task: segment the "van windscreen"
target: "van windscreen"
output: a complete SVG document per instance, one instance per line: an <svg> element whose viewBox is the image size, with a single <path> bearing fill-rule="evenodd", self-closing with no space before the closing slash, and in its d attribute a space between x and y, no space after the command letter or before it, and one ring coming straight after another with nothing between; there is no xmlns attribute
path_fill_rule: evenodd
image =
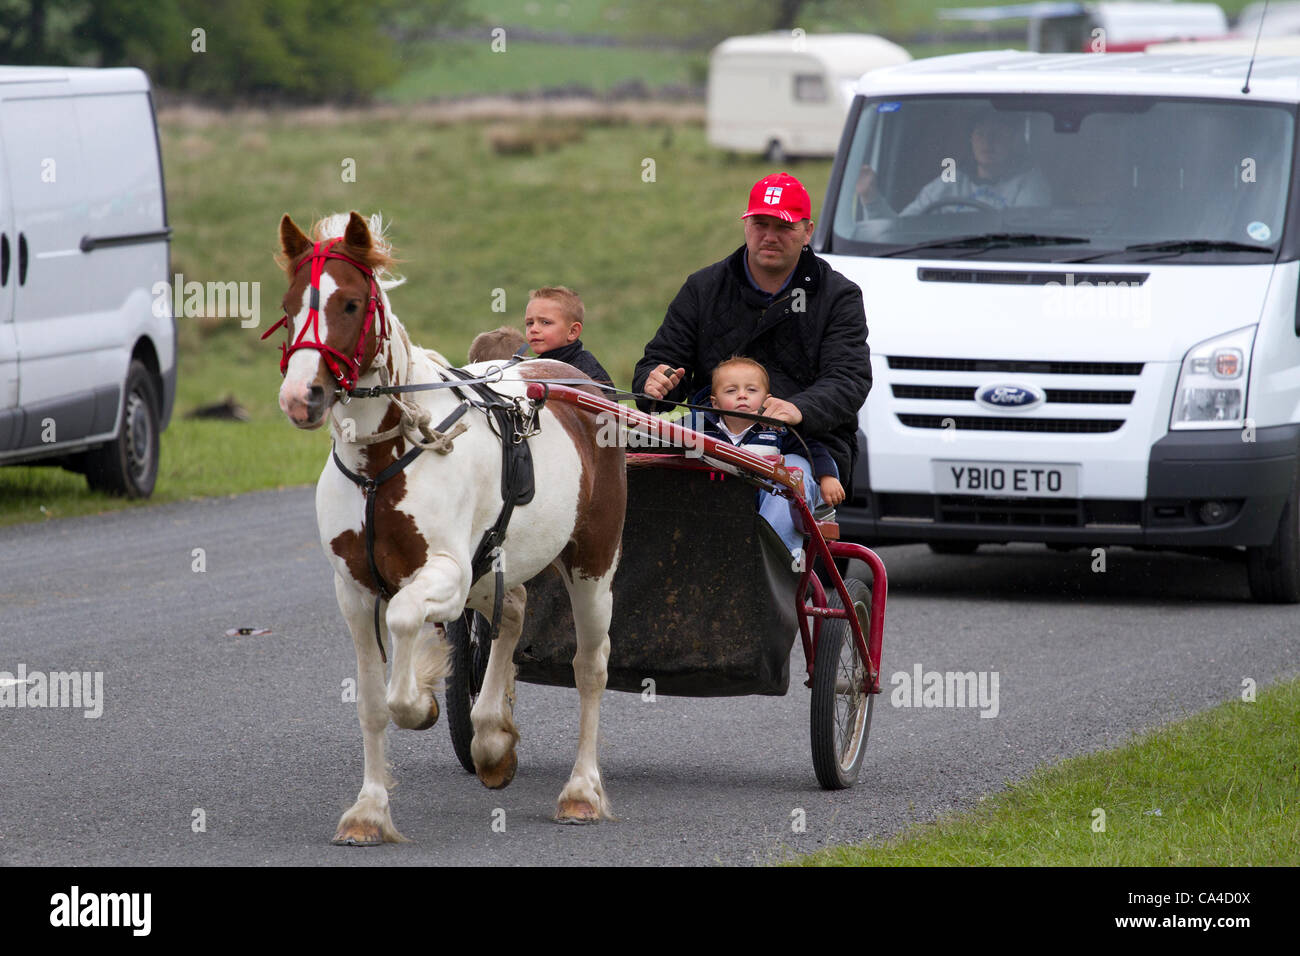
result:
<svg viewBox="0 0 1300 956"><path fill-rule="evenodd" d="M838 192L831 203L830 251L838 254L942 256L945 249L960 249L962 257L1039 261L1179 261L1263 262L1276 255L1285 223L1295 127L1294 106L1272 103L1137 96L920 96L866 100L859 110Z"/></svg>

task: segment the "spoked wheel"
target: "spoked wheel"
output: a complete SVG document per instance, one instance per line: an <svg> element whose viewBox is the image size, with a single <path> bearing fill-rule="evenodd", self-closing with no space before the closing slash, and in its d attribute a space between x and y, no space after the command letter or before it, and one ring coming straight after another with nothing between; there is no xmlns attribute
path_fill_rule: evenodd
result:
<svg viewBox="0 0 1300 956"><path fill-rule="evenodd" d="M827 790L847 789L855 784L866 749L875 696L863 691L868 666L859 654L847 620L826 619L821 622L821 633L816 647L811 702L811 738L813 762L819 784ZM871 591L861 579L845 577L845 584L864 634L869 632ZM837 592L828 589L827 602L830 607L843 607Z"/></svg>
<svg viewBox="0 0 1300 956"><path fill-rule="evenodd" d="M472 774L475 770L470 749L474 730L470 718L471 709L481 690L491 649L489 620L476 612L466 610L458 620L448 623L446 630L452 653L452 670L446 681L446 706L449 731L456 756L466 771Z"/></svg>

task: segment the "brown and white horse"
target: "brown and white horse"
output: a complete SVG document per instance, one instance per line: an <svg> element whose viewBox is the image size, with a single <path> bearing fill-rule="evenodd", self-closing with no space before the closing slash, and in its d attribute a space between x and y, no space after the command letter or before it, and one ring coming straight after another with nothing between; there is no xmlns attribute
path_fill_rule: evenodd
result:
<svg viewBox="0 0 1300 956"><path fill-rule="evenodd" d="M477 545L502 508L501 479L502 445L483 412L471 409L459 419L469 427L443 452L427 449L375 491L373 562L392 591L380 617L381 636L392 651L388 685L372 618L377 592L366 547L365 492L328 459L316 489L320 541L334 570L337 601L354 639L358 665L358 712L364 741L364 780L355 804L343 814L333 842L366 845L404 840L391 821L388 789L394 785L385 765L385 733L389 717L400 727L424 730L438 719L435 685L447 672L449 655L442 623L456 619L467 606L490 616L495 589L494 573L471 583L471 561ZM610 648L611 584L617 566L626 495L623 449L599 444L595 418L555 402L541 410L539 433L530 439L536 481L534 498L515 509L501 553L506 593L500 634L493 644L482 689L471 714L474 733L471 751L480 781L490 788L504 788L515 775L518 734L512 719L515 668L512 659L522 626L524 582L554 562L567 585L576 624L575 679L582 698L578 758L557 802L556 820L587 823L611 815L598 764L598 717ZM378 215L367 221L355 212L323 219L308 238L286 214L280 224L281 259L290 281L283 302L290 343L285 352L279 406L296 427L313 430L329 420L337 459L356 476L375 479L422 439L410 414L440 424L460 401L449 388L346 401L353 387L439 382L451 378L440 355L414 346L389 307L387 290L400 283L388 273L393 261ZM561 363L538 360L515 365L497 392L522 397L527 380L574 376L574 370ZM392 430L394 436L366 445L366 439Z"/></svg>

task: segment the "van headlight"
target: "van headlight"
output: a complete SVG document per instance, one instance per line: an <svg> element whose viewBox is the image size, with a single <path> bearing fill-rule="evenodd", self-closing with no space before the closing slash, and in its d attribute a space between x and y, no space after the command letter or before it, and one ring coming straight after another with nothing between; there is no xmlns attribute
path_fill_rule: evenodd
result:
<svg viewBox="0 0 1300 956"><path fill-rule="evenodd" d="M1256 327L1250 326L1197 344L1184 357L1176 391L1170 428L1177 429L1241 428L1244 422L1250 361Z"/></svg>

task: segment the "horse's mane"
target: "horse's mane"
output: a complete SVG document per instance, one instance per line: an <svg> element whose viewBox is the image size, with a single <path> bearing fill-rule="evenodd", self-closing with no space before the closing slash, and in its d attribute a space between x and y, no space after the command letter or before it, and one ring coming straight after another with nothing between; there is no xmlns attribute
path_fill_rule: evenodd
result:
<svg viewBox="0 0 1300 956"><path fill-rule="evenodd" d="M390 270L399 261L393 256L390 242L385 234L386 226L380 213L373 213L367 220L372 242L371 248L367 250L358 249L345 243L335 247L340 252L364 263L372 269L381 288L386 291L403 284L406 278L395 274ZM323 241L344 236L350 213L334 213L315 222L310 231L310 237L314 241Z"/></svg>

